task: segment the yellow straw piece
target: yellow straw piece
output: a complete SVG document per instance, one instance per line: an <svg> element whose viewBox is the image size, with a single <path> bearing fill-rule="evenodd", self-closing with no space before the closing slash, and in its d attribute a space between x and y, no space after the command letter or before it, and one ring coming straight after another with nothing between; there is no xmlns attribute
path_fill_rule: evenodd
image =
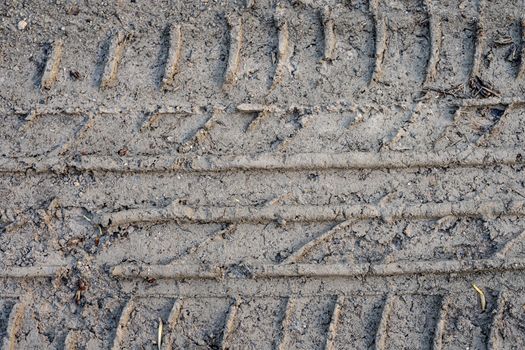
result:
<svg viewBox="0 0 525 350"><path fill-rule="evenodd" d="M474 284L472 284L472 286L479 295L480 301L480 303L482 311L485 311L486 309L486 300L484 292L477 286Z"/></svg>
<svg viewBox="0 0 525 350"><path fill-rule="evenodd" d="M158 350L161 350L162 340L163 327L163 323L161 318L159 318L158 336L157 344L158 346Z"/></svg>

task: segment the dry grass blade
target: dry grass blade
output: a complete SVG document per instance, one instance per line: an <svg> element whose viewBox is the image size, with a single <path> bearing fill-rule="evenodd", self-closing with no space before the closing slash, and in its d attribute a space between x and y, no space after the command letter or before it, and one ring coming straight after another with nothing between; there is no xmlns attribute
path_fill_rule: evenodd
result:
<svg viewBox="0 0 525 350"><path fill-rule="evenodd" d="M486 300L484 292L475 284L472 284L472 286L478 294L479 296L481 309L484 311L486 310Z"/></svg>
<svg viewBox="0 0 525 350"><path fill-rule="evenodd" d="M504 35L506 36L501 36L495 39L494 42L497 45L501 46L510 45L514 43L512 37L508 36L510 35Z"/></svg>
<svg viewBox="0 0 525 350"><path fill-rule="evenodd" d="M500 96L500 92L491 84L489 82L485 81L478 76L474 76L473 78L469 80L469 86L473 91L474 97L488 98L493 96L498 97Z"/></svg>
<svg viewBox="0 0 525 350"><path fill-rule="evenodd" d="M158 347L158 350L161 350L162 343L163 327L163 323L161 318L159 318L158 335L157 343Z"/></svg>

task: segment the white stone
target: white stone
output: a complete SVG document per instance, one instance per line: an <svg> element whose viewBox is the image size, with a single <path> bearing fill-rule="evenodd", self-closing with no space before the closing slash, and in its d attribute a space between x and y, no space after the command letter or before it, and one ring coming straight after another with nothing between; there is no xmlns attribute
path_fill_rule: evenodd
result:
<svg viewBox="0 0 525 350"><path fill-rule="evenodd" d="M17 26L19 30L24 30L27 26L28 24L26 20L23 20L19 21Z"/></svg>

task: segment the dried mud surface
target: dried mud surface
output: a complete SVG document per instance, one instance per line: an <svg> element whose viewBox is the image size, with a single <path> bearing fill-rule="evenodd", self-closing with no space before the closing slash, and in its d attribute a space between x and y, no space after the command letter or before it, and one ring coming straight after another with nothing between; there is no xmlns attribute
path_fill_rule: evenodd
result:
<svg viewBox="0 0 525 350"><path fill-rule="evenodd" d="M129 1L3 1L0 13L0 349L525 349L525 157L525 6L521 1L455 0L269 0Z"/></svg>

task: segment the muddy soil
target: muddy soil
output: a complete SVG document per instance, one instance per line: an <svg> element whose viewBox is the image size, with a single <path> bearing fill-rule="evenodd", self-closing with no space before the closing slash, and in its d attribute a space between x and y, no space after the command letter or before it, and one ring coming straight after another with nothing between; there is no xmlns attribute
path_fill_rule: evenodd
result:
<svg viewBox="0 0 525 350"><path fill-rule="evenodd" d="M0 3L0 349L525 349L525 157L525 7L521 1L455 0L278 0L119 1L64 0L56 1L13 1Z"/></svg>

